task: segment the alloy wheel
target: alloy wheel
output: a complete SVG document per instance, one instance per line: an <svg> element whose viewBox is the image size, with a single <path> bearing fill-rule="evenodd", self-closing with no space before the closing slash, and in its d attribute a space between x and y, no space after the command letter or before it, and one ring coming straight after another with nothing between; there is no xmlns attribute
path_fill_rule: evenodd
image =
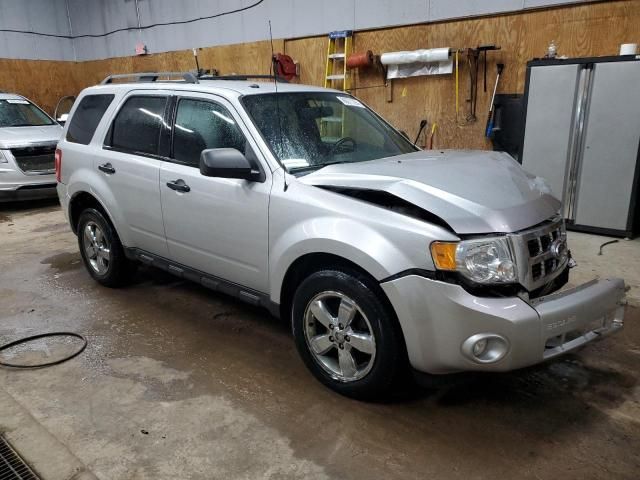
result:
<svg viewBox="0 0 640 480"><path fill-rule="evenodd" d="M360 379L367 375L373 366L376 354L376 345L374 333L370 323L363 311L354 300L339 292L331 291L325 291L314 296L308 304L304 312L305 325L304 332L307 345L314 359L332 378L341 382L352 382Z"/></svg>
<svg viewBox="0 0 640 480"><path fill-rule="evenodd" d="M99 225L92 221L86 223L83 233L83 244L87 260L94 271L99 275L103 275L108 271L111 260L111 253L110 244Z"/></svg>

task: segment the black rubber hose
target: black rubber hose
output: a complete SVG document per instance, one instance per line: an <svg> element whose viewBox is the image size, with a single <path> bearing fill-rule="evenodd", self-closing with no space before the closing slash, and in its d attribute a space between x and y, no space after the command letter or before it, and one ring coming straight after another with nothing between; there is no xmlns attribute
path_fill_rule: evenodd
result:
<svg viewBox="0 0 640 480"><path fill-rule="evenodd" d="M87 345L87 339L83 336L79 334L71 332L52 332L48 333L40 334L23 338L0 346L0 352L24 343L34 340L44 338L60 336L68 336L78 338L83 342L81 347L75 352L63 358L50 362L33 365L23 365L7 363L0 360L0 366L25 369L41 368L60 364L69 360L75 357L84 351Z"/></svg>
<svg viewBox="0 0 640 480"><path fill-rule="evenodd" d="M608 245L615 243L618 243L619 240L615 239L615 240L608 241L603 243L600 247L599 250L598 255L603 255L603 248Z"/></svg>

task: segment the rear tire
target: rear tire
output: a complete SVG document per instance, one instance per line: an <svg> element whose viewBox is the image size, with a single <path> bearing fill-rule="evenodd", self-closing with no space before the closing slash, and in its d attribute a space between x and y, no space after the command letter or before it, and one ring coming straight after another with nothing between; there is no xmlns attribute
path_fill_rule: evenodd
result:
<svg viewBox="0 0 640 480"><path fill-rule="evenodd" d="M93 279L105 286L113 288L125 285L133 274L135 270L135 263L126 258L123 247L115 230L108 219L98 210L93 208L88 208L81 213L78 224L77 236L81 255L86 268Z"/></svg>
<svg viewBox="0 0 640 480"><path fill-rule="evenodd" d="M312 274L302 282L294 295L292 313L292 327L297 349L307 367L320 382L342 395L363 400L384 400L393 395L395 388L406 375L407 369L406 349L399 325L391 308L381 297L383 293L372 279L354 270L340 268L323 270Z"/></svg>

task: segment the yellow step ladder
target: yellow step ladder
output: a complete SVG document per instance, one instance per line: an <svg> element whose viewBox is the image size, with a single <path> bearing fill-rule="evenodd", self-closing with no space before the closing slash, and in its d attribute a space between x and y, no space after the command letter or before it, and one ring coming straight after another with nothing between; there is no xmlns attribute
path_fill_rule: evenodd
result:
<svg viewBox="0 0 640 480"><path fill-rule="evenodd" d="M350 80L346 62L347 56L351 53L352 43L353 31L350 30L336 31L330 33L327 53L324 88L332 88L344 91L350 89Z"/></svg>

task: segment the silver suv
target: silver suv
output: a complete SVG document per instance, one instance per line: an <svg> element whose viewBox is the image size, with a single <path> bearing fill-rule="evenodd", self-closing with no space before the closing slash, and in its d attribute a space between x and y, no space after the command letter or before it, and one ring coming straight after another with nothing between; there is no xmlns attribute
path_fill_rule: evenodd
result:
<svg viewBox="0 0 640 480"><path fill-rule="evenodd" d="M0 202L5 201L51 197L56 197L56 179L54 175L54 152L63 130L61 126L41 109L24 97L0 92Z"/></svg>
<svg viewBox="0 0 640 480"><path fill-rule="evenodd" d="M624 282L619 279L598 280L576 288L557 291L567 283L571 262L559 206L543 180L529 175L507 154L487 151L421 151L359 100L343 92L308 86L234 80L203 80L186 75L186 82L111 83L111 78L83 91L72 109L58 153L59 197L78 240L83 261L94 280L111 287L125 284L137 262L154 266L259 306L290 322L297 347L308 368L324 384L345 395L368 399L385 395L408 370L435 375L462 371L506 371L531 365L567 352L623 327ZM141 74L142 79L152 80L155 74Z"/></svg>

